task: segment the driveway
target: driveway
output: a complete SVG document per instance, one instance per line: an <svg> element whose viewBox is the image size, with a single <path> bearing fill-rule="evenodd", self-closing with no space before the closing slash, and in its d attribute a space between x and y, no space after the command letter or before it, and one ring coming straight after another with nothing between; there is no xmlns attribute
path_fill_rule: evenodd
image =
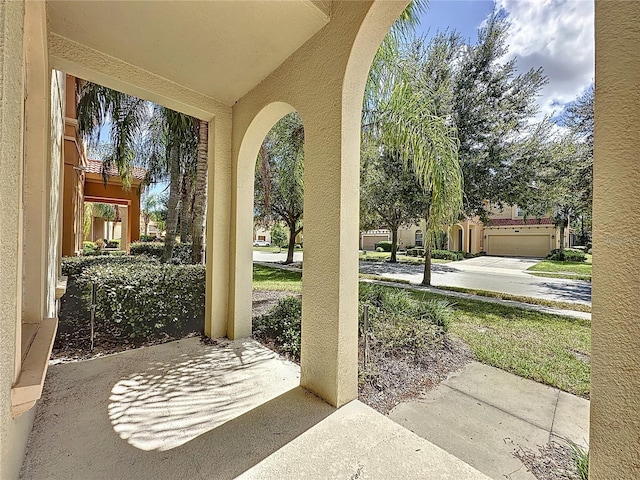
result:
<svg viewBox="0 0 640 480"><path fill-rule="evenodd" d="M538 277L525 273L526 269L540 260L529 258L511 258L486 256L461 261L432 265L431 282L433 286L450 286L492 291L515 295L586 304L591 304L591 283L584 281ZM385 262L360 262L360 272L377 275L385 278L406 280L417 285L422 282L424 266L420 265L392 264Z"/></svg>

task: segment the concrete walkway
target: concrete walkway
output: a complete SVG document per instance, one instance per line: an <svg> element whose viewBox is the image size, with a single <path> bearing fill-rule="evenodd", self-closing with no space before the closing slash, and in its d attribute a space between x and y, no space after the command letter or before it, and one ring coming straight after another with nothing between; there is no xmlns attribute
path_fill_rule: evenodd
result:
<svg viewBox="0 0 640 480"><path fill-rule="evenodd" d="M299 386L299 368L252 340L218 342L214 345L203 345L197 337L157 346L133 350L88 361L50 366L21 474L22 479L98 480L105 479L134 480L255 479L406 479L411 478L465 480L488 478L459 459L356 400L337 411Z"/></svg>
<svg viewBox="0 0 640 480"><path fill-rule="evenodd" d="M567 439L585 446L589 435L589 401L575 396L476 362L472 363L420 398L399 405L390 412L389 417L422 437L456 456L496 480L536 480L513 454L520 448L537 452L537 448L553 440Z"/></svg>

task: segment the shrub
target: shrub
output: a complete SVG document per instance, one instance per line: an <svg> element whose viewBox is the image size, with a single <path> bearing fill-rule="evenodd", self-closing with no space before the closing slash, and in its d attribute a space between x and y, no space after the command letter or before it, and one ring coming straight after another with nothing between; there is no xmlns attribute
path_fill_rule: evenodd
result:
<svg viewBox="0 0 640 480"><path fill-rule="evenodd" d="M154 262L136 261L138 262L114 262L99 264L86 268L77 280L77 284L85 293L85 301L88 305L91 282L96 284L96 321L117 324L123 336L135 339L145 339L167 335L181 336L194 331L202 331L204 322L205 288L205 267L201 265L161 265Z"/></svg>
<svg viewBox="0 0 640 480"><path fill-rule="evenodd" d="M407 255L417 257L417 256L424 257L425 255L425 249L422 247L417 247L413 248L408 248L406 251Z"/></svg>
<svg viewBox="0 0 640 480"><path fill-rule="evenodd" d="M359 297L360 305L360 331L363 332L362 313L364 303L369 304L369 317L371 348L375 349L382 355L388 356L402 354L420 362L429 360L432 346L442 341L452 319L453 311L448 303L434 300L423 302L414 300L406 290L384 287L373 284L361 284ZM273 341L278 349L298 360L300 352L301 312L301 300L296 297L287 297L280 300L277 305L266 314L259 317L254 321L254 337Z"/></svg>
<svg viewBox="0 0 640 480"><path fill-rule="evenodd" d="M114 239L116 240L109 240L106 245L106 248L120 248L120 240L118 239Z"/></svg>
<svg viewBox="0 0 640 480"><path fill-rule="evenodd" d="M376 252L380 253L384 252L384 249L381 247L377 247L376 250Z"/></svg>
<svg viewBox="0 0 640 480"><path fill-rule="evenodd" d="M465 257L463 252L454 252L446 250L437 250L433 249L431 253L431 257L436 259L451 260L455 261L457 260L461 260Z"/></svg>
<svg viewBox="0 0 640 480"><path fill-rule="evenodd" d="M388 241L381 241L376 244L376 251L378 251L378 248L382 248L382 251L389 252L391 252L392 248L392 242Z"/></svg>
<svg viewBox="0 0 640 480"><path fill-rule="evenodd" d="M269 339L275 342L279 349L293 357L294 359L299 360L300 356L301 312L301 299L293 296L289 296L279 300L276 306L267 313L258 317L254 323L254 337L262 339Z"/></svg>
<svg viewBox="0 0 640 480"><path fill-rule="evenodd" d="M140 237L139 241L142 242L153 242L155 237L154 236L146 235L140 235Z"/></svg>
<svg viewBox="0 0 640 480"><path fill-rule="evenodd" d="M83 255L88 256L100 254L99 253L95 243L90 241L84 241L83 244Z"/></svg>
<svg viewBox="0 0 640 480"><path fill-rule="evenodd" d="M103 239L97 239L95 242L95 243L97 250L101 250L105 247L105 243Z"/></svg>
<svg viewBox="0 0 640 480"><path fill-rule="evenodd" d="M152 264L158 264L157 260L142 256L136 257L120 255L105 255L94 257L64 257L62 260L62 275L68 276L70 281L75 281L83 273L85 269L98 265L125 265Z"/></svg>
<svg viewBox="0 0 640 480"><path fill-rule="evenodd" d="M587 259L585 253L579 250L575 249L565 249L562 251L559 249L554 249L547 255L546 259L551 260L571 262L583 262Z"/></svg>
<svg viewBox="0 0 640 480"><path fill-rule="evenodd" d="M130 254L134 256L141 255L159 259L161 258L164 250L164 243L156 242L137 242L130 245ZM175 243L170 263L175 264L191 264L191 254L192 248L190 243Z"/></svg>

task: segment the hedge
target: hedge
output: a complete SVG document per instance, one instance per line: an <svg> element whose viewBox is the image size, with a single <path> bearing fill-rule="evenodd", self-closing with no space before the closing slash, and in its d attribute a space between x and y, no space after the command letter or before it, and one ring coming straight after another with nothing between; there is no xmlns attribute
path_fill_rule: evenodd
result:
<svg viewBox="0 0 640 480"><path fill-rule="evenodd" d="M577 263L586 261L586 256L584 252L580 250L574 249L565 249L562 251L559 249L554 249L547 255L546 259L551 260L571 262L575 262Z"/></svg>
<svg viewBox="0 0 640 480"><path fill-rule="evenodd" d="M106 256L92 256L64 257L62 260L62 275L69 277L69 281L73 282L78 279L83 272L88 268L97 265L119 265L157 264L158 260L141 256L137 257L129 256L124 256L108 255Z"/></svg>
<svg viewBox="0 0 640 480"><path fill-rule="evenodd" d="M375 244L376 250L378 252L378 248L382 248L382 251L387 252L391 252L392 248L392 242L388 241L381 241Z"/></svg>
<svg viewBox="0 0 640 480"><path fill-rule="evenodd" d="M465 256L463 252L454 252L446 250L439 250L435 249L431 251L431 258L437 259L452 260L462 260ZM425 257L425 249L422 247L411 248L406 251L409 256L416 256Z"/></svg>
<svg viewBox="0 0 640 480"><path fill-rule="evenodd" d="M118 326L122 335L135 339L144 339L166 336L182 336L188 333L203 330L205 301L205 267L201 265L161 265L153 261L122 262L113 262L94 265L85 269L77 279L77 285L85 293L84 297L86 306L90 301L89 294L92 282L96 284L96 322L109 322Z"/></svg>
<svg viewBox="0 0 640 480"><path fill-rule="evenodd" d="M148 257L160 259L162 256L164 249L164 242L137 242L130 245L130 255L135 256L140 255L144 255ZM173 249L171 263L176 264L190 264L192 248L190 243L176 243Z"/></svg>

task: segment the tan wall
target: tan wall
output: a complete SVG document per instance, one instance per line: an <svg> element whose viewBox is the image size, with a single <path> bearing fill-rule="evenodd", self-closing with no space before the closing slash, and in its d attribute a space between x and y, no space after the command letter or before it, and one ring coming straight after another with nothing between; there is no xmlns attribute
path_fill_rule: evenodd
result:
<svg viewBox="0 0 640 480"><path fill-rule="evenodd" d="M30 426L19 424L11 418L11 387L17 376L15 358L19 346L22 295L21 291L22 217L21 202L22 180L22 133L24 128L22 111L23 89L23 50L22 35L24 8L23 3L7 0L0 0L0 68L0 110L2 117L0 124L0 167L3 177L0 187L0 283L0 326L1 330L0 341L0 441L0 478L16 479L22 461L24 438Z"/></svg>
<svg viewBox="0 0 640 480"><path fill-rule="evenodd" d="M0 124L0 167L4 178L0 185L0 305L1 314L0 357L0 478L11 480L17 478L34 415L34 408L13 418L11 395L12 386L19 378L22 357L21 340L23 323L37 323L45 316L55 315L55 289L60 267L60 212L59 203L61 188L63 117L64 80L56 72L52 75L48 65L46 38L46 15L44 2L0 1L0 89L0 110L2 117ZM23 111L23 99L27 112Z"/></svg>
<svg viewBox="0 0 640 480"><path fill-rule="evenodd" d="M640 1L595 1L596 36L595 145L594 157L593 250L593 309L592 314L590 476L591 480L632 480L640 477L640 313L637 300L640 296L640 257L637 252L640 235L640 203L638 199L640 180L640 90L637 83L640 78ZM619 213L624 211L624 222Z"/></svg>

